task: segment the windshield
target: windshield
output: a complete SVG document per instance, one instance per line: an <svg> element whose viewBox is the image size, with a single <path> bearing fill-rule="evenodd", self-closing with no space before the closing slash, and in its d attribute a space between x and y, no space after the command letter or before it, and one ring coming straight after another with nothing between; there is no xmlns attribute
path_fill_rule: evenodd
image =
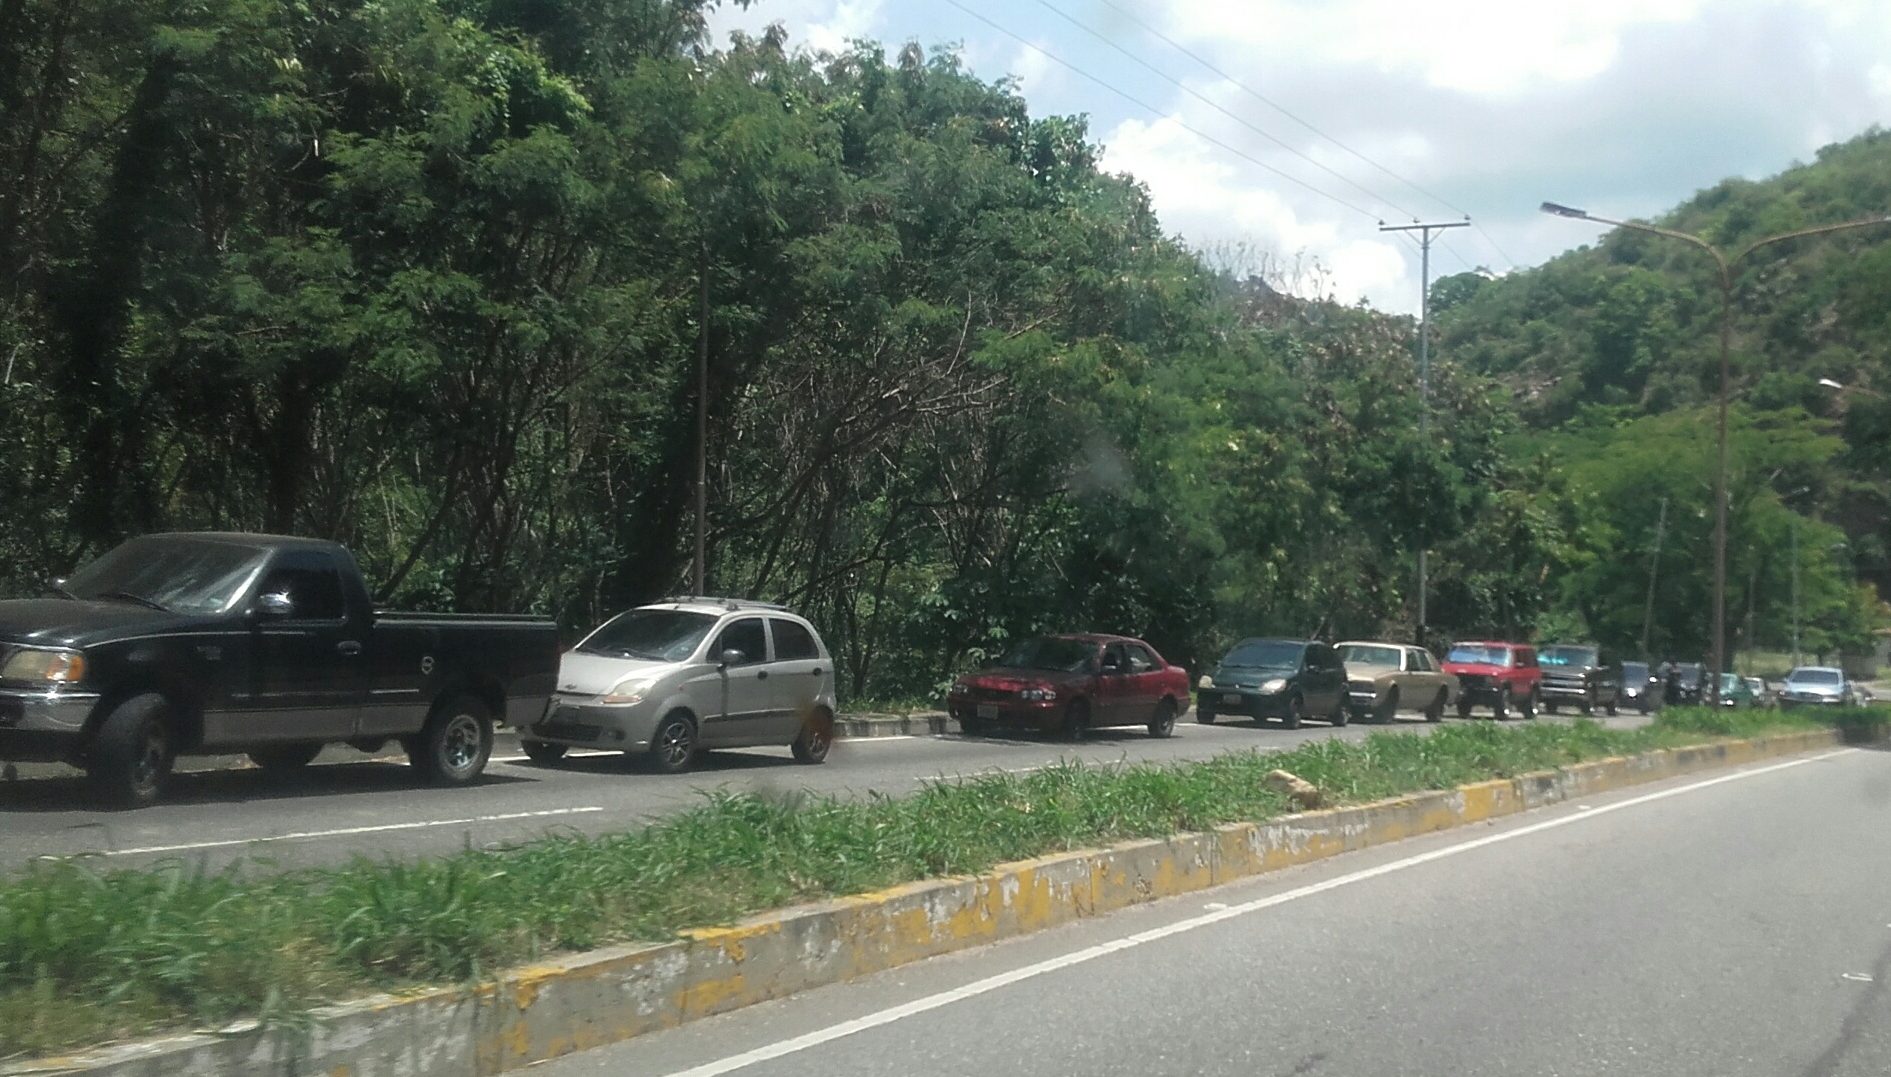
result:
<svg viewBox="0 0 1891 1077"><path fill-rule="evenodd" d="M717 616L691 611L660 609L637 609L621 614L596 630L577 647L579 652L658 661L678 662L690 657L717 622Z"/></svg>
<svg viewBox="0 0 1891 1077"><path fill-rule="evenodd" d="M1539 654L1539 665L1547 667L1592 666L1597 664L1598 651L1593 648L1570 646L1552 646L1543 649Z"/></svg>
<svg viewBox="0 0 1891 1077"><path fill-rule="evenodd" d="M1834 685L1842 683L1842 675L1837 669L1802 668L1793 671L1786 679L1792 684L1811 684Z"/></svg>
<svg viewBox="0 0 1891 1077"><path fill-rule="evenodd" d="M1222 660L1222 666L1264 669L1297 669L1304 649L1304 644L1288 641L1255 639L1243 641L1235 646Z"/></svg>
<svg viewBox="0 0 1891 1077"><path fill-rule="evenodd" d="M1341 659L1343 663L1370 666L1397 668L1400 664L1400 649L1392 647L1369 645L1347 645L1340 648Z"/></svg>
<svg viewBox="0 0 1891 1077"><path fill-rule="evenodd" d="M1680 683L1689 686L1693 686L1702 682L1705 668L1698 664L1687 664L1675 666L1675 672Z"/></svg>
<svg viewBox="0 0 1891 1077"><path fill-rule="evenodd" d="M1072 672L1081 672L1089 669L1097 652L1096 644L1090 642L1065 638L1043 637L1030 640L1014 648L1000 660L999 665L1008 668Z"/></svg>
<svg viewBox="0 0 1891 1077"><path fill-rule="evenodd" d="M1721 693L1737 692L1745 687L1745 681L1736 674L1723 674L1721 678Z"/></svg>
<svg viewBox="0 0 1891 1077"><path fill-rule="evenodd" d="M1508 648L1498 646L1460 645L1452 648L1447 656L1447 661L1464 664L1480 664L1504 666L1510 661Z"/></svg>
<svg viewBox="0 0 1891 1077"><path fill-rule="evenodd" d="M1622 677L1625 681L1634 680L1649 680L1649 669L1646 663L1636 662L1624 662L1622 666Z"/></svg>
<svg viewBox="0 0 1891 1077"><path fill-rule="evenodd" d="M238 600L266 556L263 549L247 545L190 538L146 536L127 541L78 570L63 586L66 591L77 598L148 605L179 613L206 614L224 612Z"/></svg>

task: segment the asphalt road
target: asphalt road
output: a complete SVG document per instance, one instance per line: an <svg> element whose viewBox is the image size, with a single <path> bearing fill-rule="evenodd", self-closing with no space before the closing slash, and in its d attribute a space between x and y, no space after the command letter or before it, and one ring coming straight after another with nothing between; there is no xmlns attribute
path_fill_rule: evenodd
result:
<svg viewBox="0 0 1891 1077"><path fill-rule="evenodd" d="M1626 791L1348 856L770 1003L536 1067L546 1077L615 1074L684 1077L847 1077L851 1075L1282 1075L1486 1075L1722 1077L1880 1077L1891 1065L1891 751L1849 749Z"/></svg>
<svg viewBox="0 0 1891 1077"><path fill-rule="evenodd" d="M335 862L357 854L406 857L524 841L551 832L622 830L700 802L704 792L719 789L850 794L909 792L928 780L997 770L1026 771L1074 758L1096 763L1198 759L1241 747L1289 748L1309 740L1335 736L1357 739L1377 729L1426 730L1421 717L1408 713L1391 726L1355 724L1340 730L1312 722L1295 731L1247 722L1200 726L1186 716L1170 739L1154 740L1140 729L1100 730L1079 746L1047 738L967 738L957 735L840 740L824 766L797 766L786 748L709 752L692 775L662 776L643 772L617 754L574 755L554 767L537 766L517 754L516 740L503 737L485 779L465 789L419 787L409 768L396 758L371 759L348 749L333 749L312 767L286 776L233 765L227 760L196 761L200 769L178 775L167 802L134 813L96 810L83 779L73 776L26 778L0 783L0 870L15 869L35 857L93 856L111 867L179 857L215 865L246 857L286 866Z"/></svg>

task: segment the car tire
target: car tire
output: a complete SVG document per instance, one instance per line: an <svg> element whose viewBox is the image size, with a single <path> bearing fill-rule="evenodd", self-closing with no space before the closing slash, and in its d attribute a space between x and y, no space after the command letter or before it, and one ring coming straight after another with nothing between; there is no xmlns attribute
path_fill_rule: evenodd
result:
<svg viewBox="0 0 1891 1077"><path fill-rule="evenodd" d="M673 711L660 720L652 736L651 744L645 755L645 760L651 768L660 773L675 774L686 772L693 766L698 750L697 728L693 719L685 712Z"/></svg>
<svg viewBox="0 0 1891 1077"><path fill-rule="evenodd" d="M248 757L258 768L266 771L281 772L298 770L313 762L324 746L319 743L309 744L287 744L252 750L247 753Z"/></svg>
<svg viewBox="0 0 1891 1077"><path fill-rule="evenodd" d="M1471 718L1473 713L1473 706L1469 699L1464 697L1460 697L1456 709L1457 717L1462 720L1467 720Z"/></svg>
<svg viewBox="0 0 1891 1077"><path fill-rule="evenodd" d="M131 697L116 705L97 728L87 762L87 775L100 800L112 807L130 809L146 807L160 800L169 781L176 747L169 706L165 699L154 692Z"/></svg>
<svg viewBox="0 0 1891 1077"><path fill-rule="evenodd" d="M1216 724L1218 715L1213 709L1205 707L1198 703L1195 710L1195 719L1198 724L1209 725Z"/></svg>
<svg viewBox="0 0 1891 1077"><path fill-rule="evenodd" d="M1302 713L1304 702L1298 694L1290 697L1282 717L1282 725L1288 729L1300 729L1302 722Z"/></svg>
<svg viewBox="0 0 1891 1077"><path fill-rule="evenodd" d="M1614 717L1618 715L1618 698L1611 698L1609 702L1605 705L1605 716Z"/></svg>
<svg viewBox="0 0 1891 1077"><path fill-rule="evenodd" d="M1165 697L1157 705L1155 716L1148 727L1149 735L1153 738L1161 739L1170 737L1173 733L1177 718L1178 706L1175 700Z"/></svg>
<svg viewBox="0 0 1891 1077"><path fill-rule="evenodd" d="M407 742L410 763L429 784L461 787L479 778L489 760L493 743L493 721L487 705L471 695L459 694L448 697L437 704L420 734Z"/></svg>
<svg viewBox="0 0 1891 1077"><path fill-rule="evenodd" d="M1072 741L1083 741L1089 733L1090 709L1086 700L1075 699L1066 707L1059 730L1064 739Z"/></svg>
<svg viewBox="0 0 1891 1077"><path fill-rule="evenodd" d="M1438 723L1442 721L1447 704L1447 693L1446 689L1440 689L1432 703L1424 709L1423 716L1428 723Z"/></svg>
<svg viewBox="0 0 1891 1077"><path fill-rule="evenodd" d="M1534 720L1537 716L1538 709L1540 702L1537 692L1533 689L1525 697L1519 707L1521 718L1526 721Z"/></svg>
<svg viewBox="0 0 1891 1077"><path fill-rule="evenodd" d="M1557 714L1559 710L1560 704L1552 700L1546 700L1544 704L1544 709L1547 714Z"/></svg>
<svg viewBox="0 0 1891 1077"><path fill-rule="evenodd" d="M823 707L816 710L805 720L796 738L791 744L791 752L797 762L806 765L819 765L825 761L833 743L834 735L834 718Z"/></svg>
<svg viewBox="0 0 1891 1077"><path fill-rule="evenodd" d="M1597 706L1594 700L1593 696L1586 696L1579 705L1580 713L1584 716L1593 716Z"/></svg>
<svg viewBox="0 0 1891 1077"><path fill-rule="evenodd" d="M1327 717L1328 724L1336 728L1344 727L1349 723L1351 715L1345 699L1342 697L1335 705L1334 709Z"/></svg>
<svg viewBox="0 0 1891 1077"><path fill-rule="evenodd" d="M1395 685L1389 692L1385 701L1375 712L1373 719L1377 724L1388 724L1394 721L1398 712L1399 696L1399 690Z"/></svg>
<svg viewBox="0 0 1891 1077"><path fill-rule="evenodd" d="M1638 706L1639 711L1642 716L1648 716L1652 710L1652 706L1651 702L1645 694L1640 700Z"/></svg>
<svg viewBox="0 0 1891 1077"><path fill-rule="evenodd" d="M541 765L552 765L563 759L568 751L568 746L541 741L523 740L520 745L524 753L532 762Z"/></svg>
<svg viewBox="0 0 1891 1077"><path fill-rule="evenodd" d="M962 734L968 736L983 736L989 732L990 726L986 721L976 718L959 718L959 723Z"/></svg>
<svg viewBox="0 0 1891 1077"><path fill-rule="evenodd" d="M1506 685L1499 688L1498 693L1492 705L1493 719L1500 722L1509 720L1510 694L1509 687Z"/></svg>

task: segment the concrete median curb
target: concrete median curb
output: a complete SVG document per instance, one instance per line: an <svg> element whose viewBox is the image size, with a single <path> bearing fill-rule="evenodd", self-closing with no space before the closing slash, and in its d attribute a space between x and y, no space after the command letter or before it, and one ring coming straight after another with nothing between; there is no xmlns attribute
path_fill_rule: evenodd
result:
<svg viewBox="0 0 1891 1077"><path fill-rule="evenodd" d="M325 1073L337 1077L423 1077L495 1074L790 994L1120 909L1403 839L1485 821L1574 798L1701 771L1837 746L1838 731L1816 731L1613 758L1363 805L1311 812L1162 839L1134 841L1003 865L981 875L928 880L866 894L757 915L732 926L690 931L674 942L593 950L510 971L492 983L365 999L321 1010L308 1028L296 1031L241 1026L5 1066L8 1076L80 1073L122 1077Z"/></svg>
<svg viewBox="0 0 1891 1077"><path fill-rule="evenodd" d="M917 712L903 715L887 714L841 714L836 719L836 738L853 739L898 736L923 736L949 732L949 716L943 712Z"/></svg>

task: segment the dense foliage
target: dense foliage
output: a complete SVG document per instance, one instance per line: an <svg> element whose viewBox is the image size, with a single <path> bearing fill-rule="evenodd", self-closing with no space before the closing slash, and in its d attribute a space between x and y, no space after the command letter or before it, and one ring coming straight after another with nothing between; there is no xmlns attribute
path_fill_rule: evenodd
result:
<svg viewBox="0 0 1891 1077"><path fill-rule="evenodd" d="M1502 379L1533 436L1511 448L1519 455L1543 453L1565 472L1587 504L1586 567L1568 577L1558 604L1606 638L1625 644L1640 637L1651 564L1658 568L1651 638L1654 650L1685 653L1706 644L1701 617L1711 585L1713 402L1719 383L1720 284L1710 256L1684 242L1632 230L1614 230L1596 243L1509 278L1493 281L1469 274L1441 280L1434 291L1444 352L1476 371ZM1797 545L1803 643L1811 653L1862 650L1883 616L1878 594L1891 594L1891 334L1891 224L1761 246L1735 265L1733 359L1735 415L1731 439L1728 624L1736 645L1785 647L1791 631L1792 551ZM1885 216L1891 209L1891 133L1873 130L1766 181L1729 180L1699 194L1654 223L1703 237L1732 257L1759 241L1803 228ZM1656 563L1654 538L1666 499L1665 559Z"/></svg>
<svg viewBox="0 0 1891 1077"><path fill-rule="evenodd" d="M130 533L165 528L268 529L347 541L391 602L547 611L571 627L688 585L698 399L708 401L709 590L793 601L825 627L850 695L930 694L948 672L1024 632L1082 626L1144 634L1173 657L1196 663L1237 632L1413 633L1412 549L1435 549L1433 623L1452 631L1617 630L1643 514L1612 516L1567 449L1513 443L1518 417L1562 419L1575 403L1516 406L1479 374L1559 364L1609 407L1587 429L1619 430L1631 412L1693 402L1695 313L1651 246L1627 269L1597 264L1624 244L1567 262L1609 279L1634 271L1602 325L1557 349L1513 342L1584 307L1544 283L1577 272L1563 264L1480 290L1462 279L1453 340L1467 360L1435 378L1433 438L1419 437L1408 322L1325 303L1288 303L1258 283L1227 280L1164 234L1134 178L1103 174L1080 119L1031 116L1011 85L972 78L950 51L798 53L777 34L710 47L700 0L196 0L0 0L0 452L0 585L17 594ZM1802 441L1824 502L1882 513L1883 437L1887 413L1854 402L1842 441L1809 426ZM1682 563L1664 600L1664 642L1699 642L1698 610ZM1848 593L1818 538L1806 544L1819 595ZM1832 403L1782 381L1763 403L1828 411ZM1862 318L1884 292L1838 290L1829 301ZM1779 529L1785 510L1756 493L1753 526ZM707 344L707 395L696 390L696 349ZM1774 572L1758 621L1777 624ZM1662 373L1626 375L1645 352Z"/></svg>

